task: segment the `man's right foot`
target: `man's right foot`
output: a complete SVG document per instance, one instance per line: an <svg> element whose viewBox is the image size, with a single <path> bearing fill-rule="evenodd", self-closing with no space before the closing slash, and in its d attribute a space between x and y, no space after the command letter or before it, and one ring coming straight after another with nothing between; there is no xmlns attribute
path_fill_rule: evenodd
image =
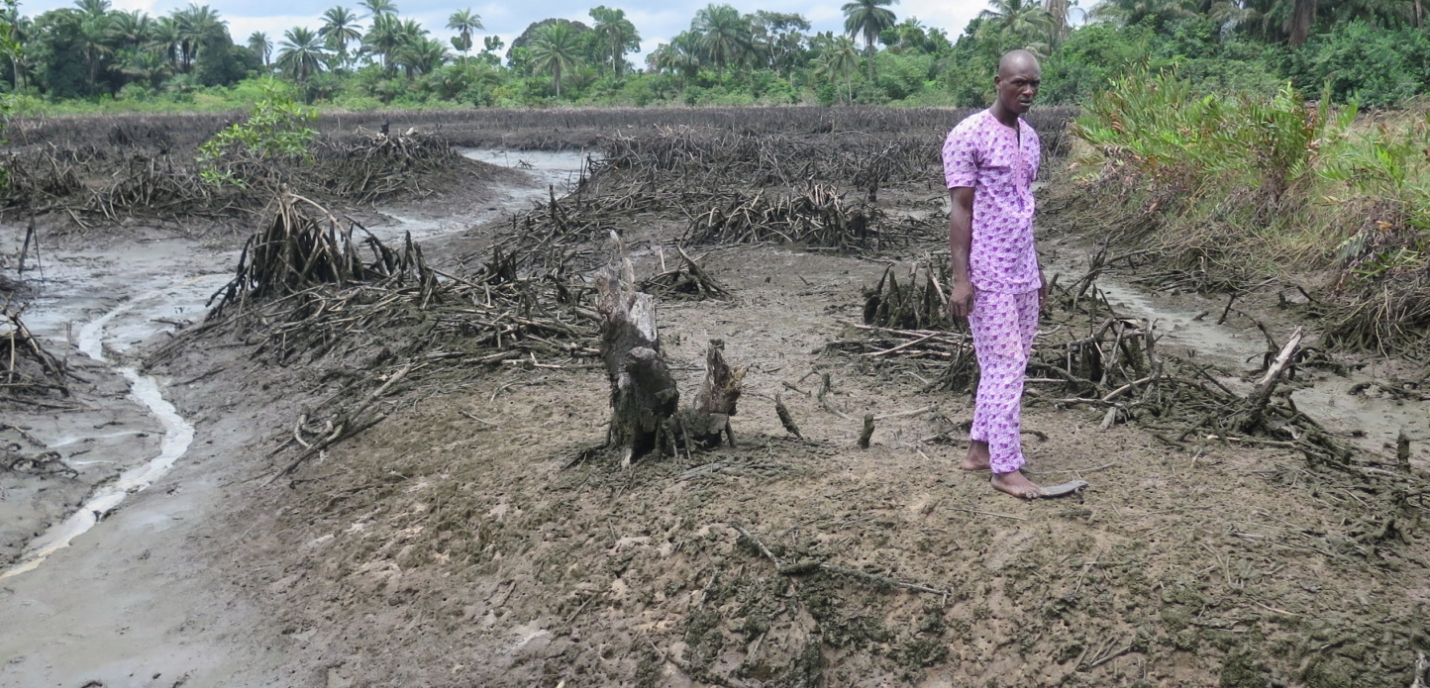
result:
<svg viewBox="0 0 1430 688"><path fill-rule="evenodd" d="M971 441L968 453L961 465L962 470L969 471L990 470L990 456L987 442L975 441Z"/></svg>
<svg viewBox="0 0 1430 688"><path fill-rule="evenodd" d="M1008 473L993 473L991 483L994 488L1007 494L1026 500L1038 499L1041 495L1040 487L1025 476L1018 470Z"/></svg>

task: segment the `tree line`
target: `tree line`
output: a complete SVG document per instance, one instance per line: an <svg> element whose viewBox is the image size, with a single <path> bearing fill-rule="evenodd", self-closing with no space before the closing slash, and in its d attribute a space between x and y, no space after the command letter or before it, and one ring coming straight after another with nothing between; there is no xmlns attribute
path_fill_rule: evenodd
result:
<svg viewBox="0 0 1430 688"><path fill-rule="evenodd" d="M558 19L537 20L508 45L486 31L480 16L469 9L453 12L444 27L454 34L444 42L418 21L401 16L393 0L362 0L355 9L338 4L325 12L317 26L296 26L275 37L258 31L236 42L223 18L208 5L192 4L163 16L114 10L108 0L77 0L74 5L25 17L12 2L0 14L0 27L13 49L0 50L0 84L25 103L149 103L181 109L201 96L213 102L252 92L254 79L277 78L289 82L302 100L341 107L422 106L516 107L569 103L600 105L842 103L976 106L987 103L997 57L1009 48L1027 48L1044 59L1044 102L1077 103L1129 68L1176 69L1208 89L1277 90L1289 83L1312 93L1328 86L1335 98L1373 105L1395 105L1430 88L1430 52L1422 0L1102 0L1085 9L1075 0L990 0L988 7L957 35L893 11L896 0L852 0L843 5L843 32L816 31L801 14L760 11L745 14L729 4L711 4L697 11L688 28L640 57L641 33L621 9L601 6L588 10L589 22Z"/></svg>

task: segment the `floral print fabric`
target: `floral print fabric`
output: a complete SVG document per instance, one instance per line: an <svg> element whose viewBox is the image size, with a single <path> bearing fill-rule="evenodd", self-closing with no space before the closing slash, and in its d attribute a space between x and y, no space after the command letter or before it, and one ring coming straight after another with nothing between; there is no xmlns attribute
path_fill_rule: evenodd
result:
<svg viewBox="0 0 1430 688"><path fill-rule="evenodd" d="M1024 463L1021 447L1020 426L1021 402L1026 366L1030 355L1039 317L1039 295L1037 291L1013 294L976 290L973 307L968 317L976 355L981 371L975 402L975 412L969 439L988 442L991 468L994 473L1008 473L1020 469Z"/></svg>
<svg viewBox="0 0 1430 688"><path fill-rule="evenodd" d="M947 188L970 187L975 190L972 224L972 244L969 259L970 278L976 290L1013 294L1036 290L1040 287L1037 258L1033 237L1033 218L1034 202L1031 187L1040 166L1040 142L1032 127L1020 119L1018 131L1002 124L987 109L963 120L947 135L942 154Z"/></svg>

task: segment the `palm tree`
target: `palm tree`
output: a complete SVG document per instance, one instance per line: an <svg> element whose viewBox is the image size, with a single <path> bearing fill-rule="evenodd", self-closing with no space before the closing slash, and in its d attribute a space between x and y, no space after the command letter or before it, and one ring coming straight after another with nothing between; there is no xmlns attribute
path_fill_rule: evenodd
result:
<svg viewBox="0 0 1430 688"><path fill-rule="evenodd" d="M895 26L893 32L896 40L891 44L887 44L893 52L900 53L910 50L926 50L927 37L926 28L916 17L910 16ZM1051 2L1067 2L1067 0L1047 0Z"/></svg>
<svg viewBox="0 0 1430 688"><path fill-rule="evenodd" d="M1129 26L1139 24L1150 17L1153 21L1153 28L1158 30L1166 23L1179 18L1190 17L1196 15L1189 0L1102 0L1089 11L1089 16L1098 20L1107 20L1121 26ZM1308 2L1314 4L1314 0L1295 0L1298 6Z"/></svg>
<svg viewBox="0 0 1430 688"><path fill-rule="evenodd" d="M458 35L452 39L452 45L466 56L474 44L473 32L484 29L480 16L469 9L454 12L449 18L446 28L457 31Z"/></svg>
<svg viewBox="0 0 1430 688"><path fill-rule="evenodd" d="M262 63L265 67L269 67L269 60L272 53L273 45L266 33L260 31L256 31L247 38L247 47L259 56Z"/></svg>
<svg viewBox="0 0 1430 688"><path fill-rule="evenodd" d="M562 72L574 69L581 63L581 47L579 38L569 23L557 22L544 27L535 37L530 46L531 64L533 69L539 72L551 72L556 96L560 99Z"/></svg>
<svg viewBox="0 0 1430 688"><path fill-rule="evenodd" d="M401 66L404 70L406 78L410 80L416 76L419 58L414 57L414 51L420 51L424 46L420 45L426 40L428 32L415 20L401 20L396 23L395 36L396 44L389 59L393 66Z"/></svg>
<svg viewBox="0 0 1430 688"><path fill-rule="evenodd" d="M150 88L157 89L162 82L172 73L172 65L167 57L157 52L145 51L131 54L128 60L121 68L120 72L137 82L145 82Z"/></svg>
<svg viewBox="0 0 1430 688"><path fill-rule="evenodd" d="M436 70L448 61L449 55L446 47L439 41L422 37L418 37L402 45L394 54L394 63L403 68L409 80L418 75L430 73Z"/></svg>
<svg viewBox="0 0 1430 688"><path fill-rule="evenodd" d="M305 27L296 27L285 32L276 63L285 72L301 84L306 83L309 75L321 70L325 57L322 41L318 34Z"/></svg>
<svg viewBox="0 0 1430 688"><path fill-rule="evenodd" d="M207 5L190 4L188 8L173 12L174 21L179 33L180 70L187 73L198 54L203 47L226 32L227 21L220 18L217 12Z"/></svg>
<svg viewBox="0 0 1430 688"><path fill-rule="evenodd" d="M845 17L845 32L850 38L862 35L865 40L870 80L874 79L874 65L873 60L875 52L874 42L883 31L895 26L896 18L893 12L884 7L895 3L899 0L855 0L841 6Z"/></svg>
<svg viewBox="0 0 1430 688"><path fill-rule="evenodd" d="M852 75L857 70L858 62L858 52L853 40L847 36L839 36L821 46L819 65L815 73L817 77L832 79L836 77L842 77L846 82L848 102L853 103L852 90Z"/></svg>
<svg viewBox="0 0 1430 688"><path fill-rule="evenodd" d="M356 42L361 40L362 34L358 26L358 18L356 14L344 6L338 5L326 11L323 15L324 25L318 30L317 34L325 40L327 47L336 51L340 63L346 65L348 61L348 56L346 48L349 42Z"/></svg>
<svg viewBox="0 0 1430 688"><path fill-rule="evenodd" d="M80 9L81 13L87 16L96 17L108 15L111 9L111 3L107 0L76 0L75 5Z"/></svg>
<svg viewBox="0 0 1430 688"><path fill-rule="evenodd" d="M154 31L154 21L147 15L138 10L128 12L116 12L110 15L109 34L114 40L132 47L137 48L151 41Z"/></svg>
<svg viewBox="0 0 1430 688"><path fill-rule="evenodd" d="M0 52L13 71L13 84L16 91L26 87L32 66L29 62L22 47L30 42L34 19L20 15L17 6L13 5L0 10L0 21L9 27L8 39L13 44Z"/></svg>
<svg viewBox="0 0 1430 688"><path fill-rule="evenodd" d="M983 11L979 16L983 20L978 29L981 38L998 38L1018 44L1034 40L1038 36L1046 35L1052 23L1048 13L1033 0L990 0L988 9Z"/></svg>
<svg viewBox="0 0 1430 688"><path fill-rule="evenodd" d="M105 0L80 0L79 4L82 10L79 26L79 36L80 46L87 69L87 82L91 90L95 88L100 70L105 58L114 53L110 36L111 16L108 12L109 3Z"/></svg>
<svg viewBox="0 0 1430 688"><path fill-rule="evenodd" d="M369 12L370 17L375 18L380 15L395 15L399 9L392 0L361 0L358 4Z"/></svg>
<svg viewBox="0 0 1430 688"><path fill-rule="evenodd" d="M675 36L669 44L660 44L647 58L648 66L660 71L678 74L683 78L692 77L697 74L700 67L700 53L698 45L699 38L689 30Z"/></svg>
<svg viewBox="0 0 1430 688"><path fill-rule="evenodd" d="M373 15L367 34L363 38L363 48L371 53L381 56L384 68L390 70L392 66L391 56L403 43L403 24L394 14L380 13Z"/></svg>
<svg viewBox="0 0 1430 688"><path fill-rule="evenodd" d="M743 61L753 48L753 34L750 21L729 5L712 5L698 11L691 29L699 36L698 43L702 56L716 65L719 81L723 86L723 73L727 65Z"/></svg>
<svg viewBox="0 0 1430 688"><path fill-rule="evenodd" d="M180 64L179 47L182 40L182 32L178 22L172 17L161 17L156 20L152 34L151 45L166 56L174 69L178 69Z"/></svg>
<svg viewBox="0 0 1430 688"><path fill-rule="evenodd" d="M590 10L589 14L595 22L593 28L598 46L605 57L610 58L613 75L620 76L624 65L626 52L638 52L641 39L634 25L626 17L623 9L609 9L604 6L599 6Z"/></svg>

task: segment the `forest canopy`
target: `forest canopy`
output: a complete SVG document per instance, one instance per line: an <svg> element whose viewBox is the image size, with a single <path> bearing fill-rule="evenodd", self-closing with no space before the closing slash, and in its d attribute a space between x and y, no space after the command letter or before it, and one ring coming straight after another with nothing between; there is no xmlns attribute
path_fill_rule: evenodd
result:
<svg viewBox="0 0 1430 688"><path fill-rule="evenodd" d="M84 112L114 110L219 110L242 106L257 96L262 78L281 78L305 102L338 109L616 105L866 104L979 106L987 104L997 57L1006 50L1025 47L1043 58L1043 103L1076 105L1130 69L1173 70L1205 91L1275 92L1287 84L1309 94L1328 89L1334 100L1374 107L1400 105L1430 89L1430 40L1425 36L1423 0L1102 0L1084 9L1074 0L996 0L959 32L898 14L897 0L852 0L843 6L843 32L816 32L801 14L740 11L730 4L710 4L693 15L688 28L642 56L640 30L619 7L593 6L587 22L553 18L534 22L508 45L485 30L480 16L468 9L453 12L443 28L455 34L445 43L389 0L364 0L358 7L333 6L315 26L295 26L279 35L232 36L224 19L208 5L192 4L163 16L114 9L108 0L77 0L74 5L29 16L10 4L0 19L15 48L3 51L0 85L18 112Z"/></svg>

